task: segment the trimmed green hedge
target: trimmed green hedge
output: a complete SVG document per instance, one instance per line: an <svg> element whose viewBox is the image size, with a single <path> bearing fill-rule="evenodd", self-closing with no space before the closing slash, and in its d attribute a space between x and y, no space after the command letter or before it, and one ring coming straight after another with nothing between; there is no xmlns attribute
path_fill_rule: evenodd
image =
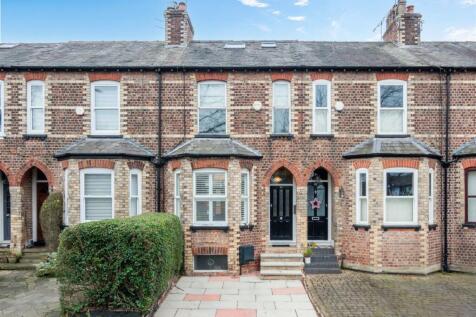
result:
<svg viewBox="0 0 476 317"><path fill-rule="evenodd" d="M68 228L61 234L58 255L57 274L61 287L61 302L64 313L82 312L92 310L109 310L132 311L147 313L160 296L167 288L170 280L179 274L183 263L183 247L184 241L180 221L176 216L164 213L150 213L137 217L85 223Z"/></svg>

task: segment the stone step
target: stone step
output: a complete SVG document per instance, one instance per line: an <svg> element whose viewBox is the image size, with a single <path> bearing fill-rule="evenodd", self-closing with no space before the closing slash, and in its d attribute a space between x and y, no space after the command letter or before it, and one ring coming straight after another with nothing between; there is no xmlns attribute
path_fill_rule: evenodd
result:
<svg viewBox="0 0 476 317"><path fill-rule="evenodd" d="M315 256L313 254L311 257L311 262L337 262L337 256L335 255L316 256Z"/></svg>
<svg viewBox="0 0 476 317"><path fill-rule="evenodd" d="M23 249L23 253L25 254L38 253L46 253L46 254L50 253L50 250L44 247L34 247L32 248L27 248Z"/></svg>
<svg viewBox="0 0 476 317"><path fill-rule="evenodd" d="M305 267L308 268L339 268L339 266L337 262L314 262L316 263L311 262L311 264L306 264Z"/></svg>
<svg viewBox="0 0 476 317"><path fill-rule="evenodd" d="M261 262L261 267L268 267L266 268L273 267L279 267L290 268L294 268L298 267L299 268L304 267L304 263L302 262Z"/></svg>
<svg viewBox="0 0 476 317"><path fill-rule="evenodd" d="M22 256L22 258L29 259L38 259L42 260L47 258L49 254L50 253L24 253Z"/></svg>
<svg viewBox="0 0 476 317"><path fill-rule="evenodd" d="M314 268L310 267L312 268L305 268L304 271L307 274L340 274L341 272L340 268Z"/></svg>
<svg viewBox="0 0 476 317"><path fill-rule="evenodd" d="M287 258L302 259L303 257L304 256L300 253L263 253L260 255L261 259L280 259Z"/></svg>
<svg viewBox="0 0 476 317"><path fill-rule="evenodd" d="M23 264L37 264L42 263L45 259L46 261L46 257L43 261L43 259L39 259L33 258L34 259L29 258L26 258L22 257L19 262Z"/></svg>
<svg viewBox="0 0 476 317"><path fill-rule="evenodd" d="M0 270L36 270L36 266L35 264L27 263L26 264L20 263L0 263Z"/></svg>
<svg viewBox="0 0 476 317"><path fill-rule="evenodd" d="M316 248L314 249L313 250L313 255L334 255L335 253L335 249L333 248Z"/></svg>
<svg viewBox="0 0 476 317"><path fill-rule="evenodd" d="M264 270L261 270L260 272L262 280L263 279L302 279L303 275L302 271L300 270L279 270L268 269Z"/></svg>

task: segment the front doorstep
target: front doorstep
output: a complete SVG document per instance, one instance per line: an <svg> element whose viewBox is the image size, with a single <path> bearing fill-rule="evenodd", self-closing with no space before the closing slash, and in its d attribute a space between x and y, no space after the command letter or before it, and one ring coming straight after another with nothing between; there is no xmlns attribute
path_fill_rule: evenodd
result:
<svg viewBox="0 0 476 317"><path fill-rule="evenodd" d="M307 243L309 245L313 243L315 243L319 246L317 247L334 247L335 243L334 240L308 240Z"/></svg>
<svg viewBox="0 0 476 317"><path fill-rule="evenodd" d="M297 246L296 241L276 241L270 240L272 241L268 241L268 246L275 247L295 247Z"/></svg>

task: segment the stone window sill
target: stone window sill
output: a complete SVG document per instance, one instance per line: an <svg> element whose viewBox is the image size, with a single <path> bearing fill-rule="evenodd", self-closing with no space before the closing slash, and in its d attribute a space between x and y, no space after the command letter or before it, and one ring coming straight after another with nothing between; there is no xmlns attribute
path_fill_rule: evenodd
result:
<svg viewBox="0 0 476 317"><path fill-rule="evenodd" d="M461 226L464 228L469 228L476 229L476 223L466 223Z"/></svg>
<svg viewBox="0 0 476 317"><path fill-rule="evenodd" d="M119 134L104 135L98 134L92 134L87 136L88 138L99 139L106 139L104 138L113 139L119 139L123 138L123 136Z"/></svg>
<svg viewBox="0 0 476 317"><path fill-rule="evenodd" d="M293 139L294 137L294 135L292 134L271 134L270 137L272 139Z"/></svg>
<svg viewBox="0 0 476 317"><path fill-rule="evenodd" d="M23 137L24 140L41 140L43 141L47 139L47 135L45 134L24 134Z"/></svg>
<svg viewBox="0 0 476 317"><path fill-rule="evenodd" d="M194 138L208 138L219 139L223 139L230 138L230 135L226 134L198 134L194 136L196 137Z"/></svg>
<svg viewBox="0 0 476 317"><path fill-rule="evenodd" d="M310 135L311 139L332 139L334 138L334 134L312 134Z"/></svg>
<svg viewBox="0 0 476 317"><path fill-rule="evenodd" d="M240 226L240 230L243 231L247 230L251 231L253 230L255 226L251 224L243 224L241 225Z"/></svg>
<svg viewBox="0 0 476 317"><path fill-rule="evenodd" d="M421 225L382 225L382 229L385 231L395 229L413 229L416 231L422 230L421 229Z"/></svg>
<svg viewBox="0 0 476 317"><path fill-rule="evenodd" d="M368 230L372 227L370 225L358 224L354 224L353 227L357 232L360 229L364 229L366 231L370 231Z"/></svg>
<svg viewBox="0 0 476 317"><path fill-rule="evenodd" d="M438 226L437 224L429 224L428 226L429 230L436 230Z"/></svg>
<svg viewBox="0 0 476 317"><path fill-rule="evenodd" d="M229 232L229 226L190 226L190 230L193 232L200 231L215 231L213 230L220 231Z"/></svg>

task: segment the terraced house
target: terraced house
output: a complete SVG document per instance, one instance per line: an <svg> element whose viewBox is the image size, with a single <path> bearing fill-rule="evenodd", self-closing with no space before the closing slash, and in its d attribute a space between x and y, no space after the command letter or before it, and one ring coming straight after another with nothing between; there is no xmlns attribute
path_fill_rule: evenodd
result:
<svg viewBox="0 0 476 317"><path fill-rule="evenodd" d="M64 223L69 226L88 221L131 216L158 211L173 212L182 219L186 242L185 267L186 274L238 274L259 269L264 276L288 275L301 276L303 251L311 241L335 254L344 267L373 272L429 273L440 269L476 272L476 42L421 42L421 15L401 0L389 11L384 42L220 41L193 41L194 30L184 2L165 11L166 41L138 42L80 42L0 45L0 190L0 242L14 251L42 244L42 230L38 223L39 209L50 191L65 191Z"/></svg>

